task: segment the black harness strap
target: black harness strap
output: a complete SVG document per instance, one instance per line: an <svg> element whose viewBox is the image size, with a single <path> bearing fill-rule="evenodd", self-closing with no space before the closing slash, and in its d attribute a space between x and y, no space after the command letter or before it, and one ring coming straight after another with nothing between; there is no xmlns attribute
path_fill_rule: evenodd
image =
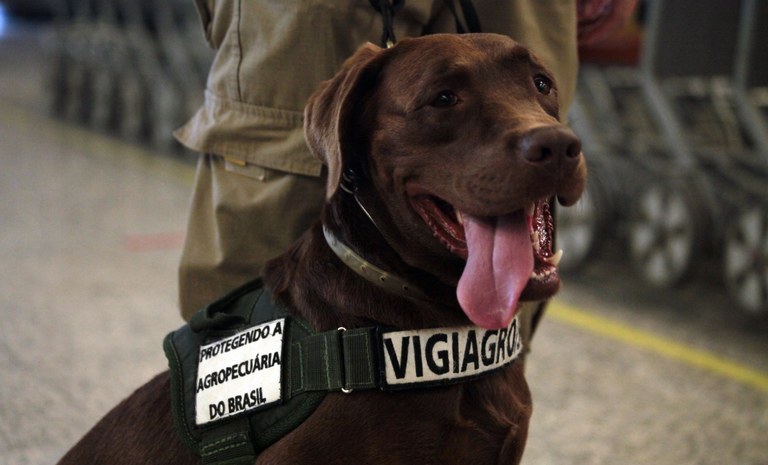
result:
<svg viewBox="0 0 768 465"><path fill-rule="evenodd" d="M251 435L251 426L247 417L242 417L219 426L219 428L202 435L200 446L200 454L203 464L208 465L253 465L259 453L254 447Z"/></svg>

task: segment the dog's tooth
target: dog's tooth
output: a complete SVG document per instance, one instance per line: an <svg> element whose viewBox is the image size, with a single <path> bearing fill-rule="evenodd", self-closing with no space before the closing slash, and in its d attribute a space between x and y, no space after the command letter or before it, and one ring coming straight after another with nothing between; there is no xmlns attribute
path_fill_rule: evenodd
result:
<svg viewBox="0 0 768 465"><path fill-rule="evenodd" d="M458 224L463 225L464 223L463 215L462 215L461 211L457 210L455 211L456 215L456 218L458 222Z"/></svg>
<svg viewBox="0 0 768 465"><path fill-rule="evenodd" d="M534 250L537 252L540 250L540 244L539 235L538 231L534 231L531 235L531 239Z"/></svg>
<svg viewBox="0 0 768 465"><path fill-rule="evenodd" d="M562 258L563 254L563 250L559 249L556 253L547 259L547 262L555 267L558 266Z"/></svg>

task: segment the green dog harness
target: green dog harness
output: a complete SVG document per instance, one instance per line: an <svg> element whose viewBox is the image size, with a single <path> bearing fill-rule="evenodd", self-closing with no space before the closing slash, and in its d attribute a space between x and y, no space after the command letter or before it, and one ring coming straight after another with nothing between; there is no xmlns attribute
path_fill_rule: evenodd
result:
<svg viewBox="0 0 768 465"><path fill-rule="evenodd" d="M275 301L260 279L241 287L199 311L186 325L166 336L163 345L170 366L172 409L175 426L183 443L202 458L204 464L231 465L252 464L260 452L293 430L311 415L329 392L346 392L367 389L395 390L452 384L484 375L513 362L521 352L522 346L517 317L507 328L488 330L472 326L402 331L378 327L333 330L317 333L303 320L291 316Z"/></svg>

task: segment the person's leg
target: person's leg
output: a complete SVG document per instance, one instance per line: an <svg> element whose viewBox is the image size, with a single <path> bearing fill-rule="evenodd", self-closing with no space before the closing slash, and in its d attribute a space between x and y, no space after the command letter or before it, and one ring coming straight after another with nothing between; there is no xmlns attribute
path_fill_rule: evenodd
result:
<svg viewBox="0 0 768 465"><path fill-rule="evenodd" d="M225 161L221 156L202 155L199 161L185 242L179 272L179 290L181 315L187 319L202 307L239 285L259 276L266 261L287 250L291 243L319 217L324 195L324 178L295 175L251 165L242 166Z"/></svg>

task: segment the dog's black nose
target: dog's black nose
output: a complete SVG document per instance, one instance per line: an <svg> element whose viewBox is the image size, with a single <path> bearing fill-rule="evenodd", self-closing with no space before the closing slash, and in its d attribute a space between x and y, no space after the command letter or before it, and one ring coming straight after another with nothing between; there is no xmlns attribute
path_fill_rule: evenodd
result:
<svg viewBox="0 0 768 465"><path fill-rule="evenodd" d="M552 125L535 128L529 131L521 137L518 143L518 147L521 155L525 161L539 164L563 162L573 162L577 159L581 152L581 144L579 139L574 132L565 126L561 125Z"/></svg>

